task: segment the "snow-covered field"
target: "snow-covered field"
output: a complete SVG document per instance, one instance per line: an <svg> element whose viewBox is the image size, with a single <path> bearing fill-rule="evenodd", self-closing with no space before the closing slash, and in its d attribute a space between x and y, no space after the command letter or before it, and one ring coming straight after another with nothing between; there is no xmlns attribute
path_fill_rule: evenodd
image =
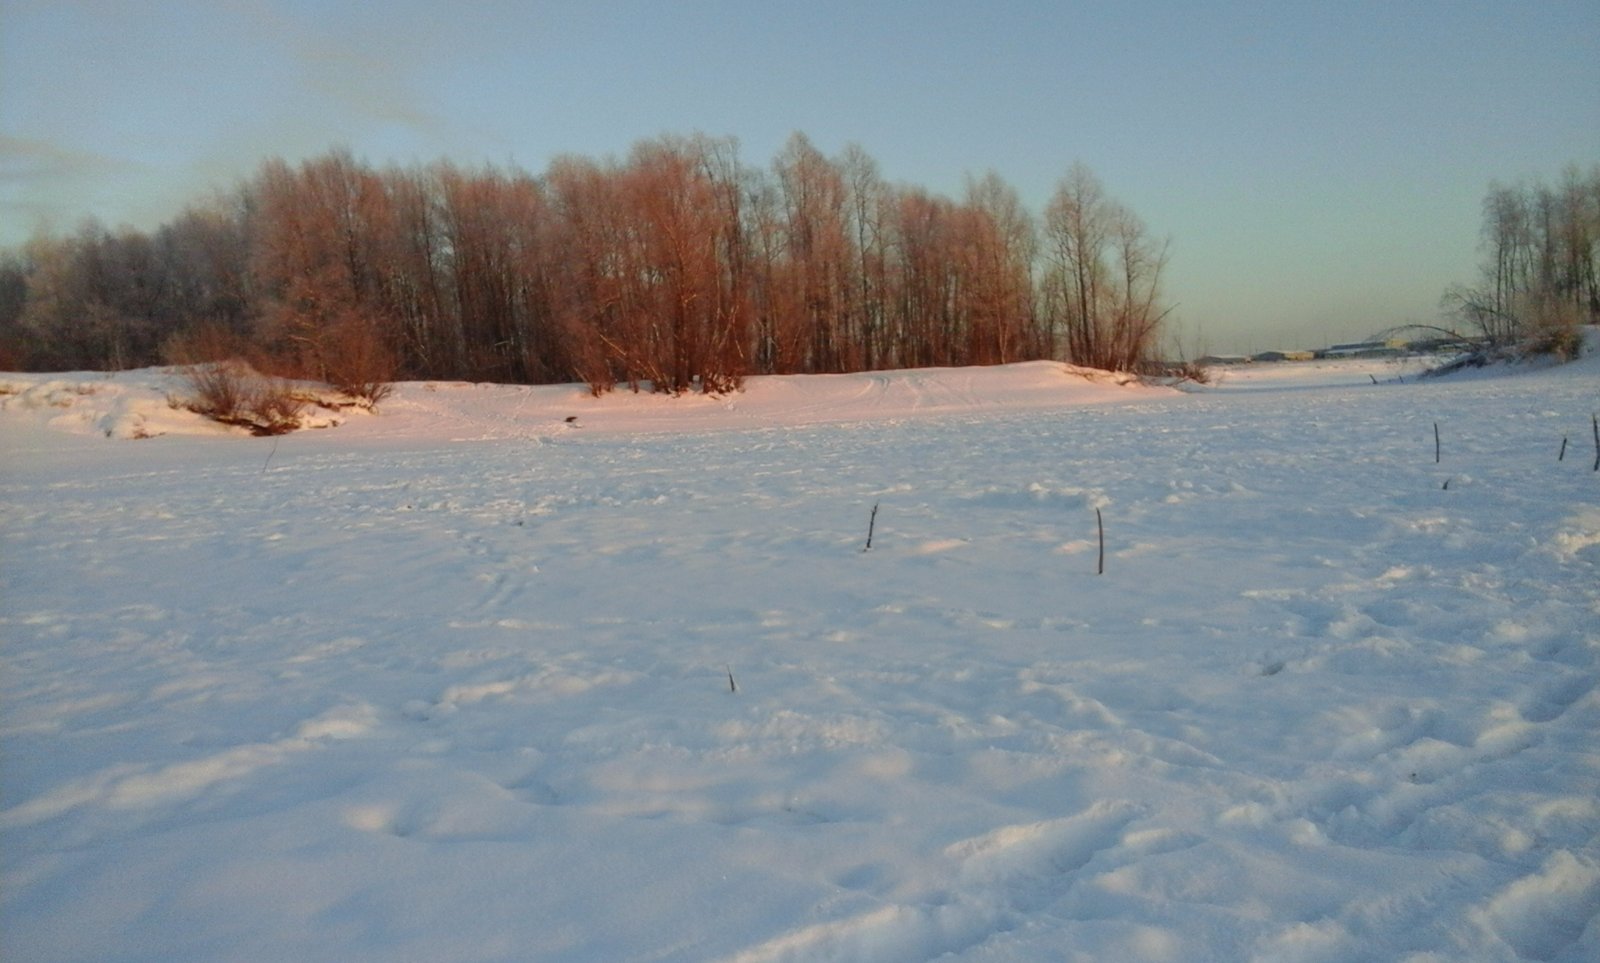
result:
<svg viewBox="0 0 1600 963"><path fill-rule="evenodd" d="M173 374L0 375L0 954L5 961L787 960L1584 961L1600 959L1600 494L1589 417L1600 408L1600 356L1562 367L1422 381L1383 361L1233 369L1218 386L1180 391L1085 379L1057 364L756 381L733 399L588 396L577 389L407 383L377 413L273 440L227 433L167 407ZM1105 519L1105 574L1097 575L1096 507Z"/></svg>

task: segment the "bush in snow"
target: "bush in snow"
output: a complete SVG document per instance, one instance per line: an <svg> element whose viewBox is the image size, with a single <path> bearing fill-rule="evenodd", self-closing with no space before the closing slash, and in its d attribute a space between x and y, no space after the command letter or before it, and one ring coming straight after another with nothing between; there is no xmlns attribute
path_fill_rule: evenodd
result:
<svg viewBox="0 0 1600 963"><path fill-rule="evenodd" d="M296 395L287 380L262 375L245 362L236 359L187 366L184 370L184 377L192 397L178 401L177 405L222 423L243 427L258 435L274 435L286 433L300 427L300 417L306 402Z"/></svg>

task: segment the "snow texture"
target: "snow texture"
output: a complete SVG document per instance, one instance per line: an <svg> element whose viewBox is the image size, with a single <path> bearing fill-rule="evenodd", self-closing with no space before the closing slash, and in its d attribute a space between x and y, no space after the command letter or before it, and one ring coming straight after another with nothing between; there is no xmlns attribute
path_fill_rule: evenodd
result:
<svg viewBox="0 0 1600 963"><path fill-rule="evenodd" d="M414 382L336 427L259 440L168 406L176 373L0 375L0 959L21 961L402 960L703 961L1594 961L1600 955L1600 474L1591 470L1590 417L1600 406L1600 361L1419 382L1412 367L1376 361L1241 368L1213 387L1150 388L1051 364L753 381L734 397L589 396L580 389ZM1097 575L1096 508L1105 520L1105 574Z"/></svg>

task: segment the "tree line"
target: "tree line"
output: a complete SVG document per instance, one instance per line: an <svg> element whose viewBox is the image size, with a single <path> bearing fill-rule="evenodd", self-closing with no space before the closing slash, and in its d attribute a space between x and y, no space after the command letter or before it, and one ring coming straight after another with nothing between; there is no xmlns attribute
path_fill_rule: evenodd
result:
<svg viewBox="0 0 1600 963"><path fill-rule="evenodd" d="M665 136L639 142L624 159L558 158L541 174L449 163L378 169L338 149L295 165L268 159L251 179L148 232L87 224L69 236L38 236L20 250L0 254L0 369L117 369L241 356L284 373L354 386L402 378L536 383L585 382L597 393L622 385L668 391L730 391L748 374L840 372L1056 358L1098 368L1131 370L1150 360L1167 310L1159 286L1167 249L1080 164L1070 169L1038 217L997 174L970 177L959 201L883 179L874 160L856 145L830 159L797 132L767 168L744 164L731 138Z"/></svg>
<svg viewBox="0 0 1600 963"><path fill-rule="evenodd" d="M1554 185L1538 183L1511 186L1492 182L1483 202L1481 246L1485 256L1477 284L1452 286L1444 296L1444 308L1475 333L1495 344L1526 342L1567 351L1575 350L1577 324L1600 324L1600 165L1586 172L1570 165Z"/></svg>

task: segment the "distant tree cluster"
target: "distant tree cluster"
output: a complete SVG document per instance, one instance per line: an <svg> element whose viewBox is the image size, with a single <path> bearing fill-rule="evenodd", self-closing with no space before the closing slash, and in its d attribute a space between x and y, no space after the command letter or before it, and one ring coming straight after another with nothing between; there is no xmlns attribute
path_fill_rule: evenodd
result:
<svg viewBox="0 0 1600 963"><path fill-rule="evenodd" d="M625 160L556 159L542 175L439 163L420 168L372 168L341 149L294 166L274 159L231 194L190 209L152 233L88 224L70 237L38 237L20 251L0 255L0 368L109 369L243 357L262 368L354 387L405 377L528 383L584 381L597 393L622 384L665 391L730 391L746 374L835 372L1059 358L1094 367L1129 371L1150 360L1165 313L1158 290L1167 250L1080 165L1071 169L1038 219L996 174L970 179L960 202L883 180L873 159L853 145L832 160L797 133L767 169L744 166L731 139L667 136L638 143Z"/></svg>
<svg viewBox="0 0 1600 963"><path fill-rule="evenodd" d="M1519 342L1572 343L1576 325L1600 322L1600 165L1583 174L1575 165L1565 170L1559 184L1522 186L1491 185L1483 209L1482 246L1486 255L1478 285L1450 287L1445 296L1445 308L1478 334L1499 345Z"/></svg>

